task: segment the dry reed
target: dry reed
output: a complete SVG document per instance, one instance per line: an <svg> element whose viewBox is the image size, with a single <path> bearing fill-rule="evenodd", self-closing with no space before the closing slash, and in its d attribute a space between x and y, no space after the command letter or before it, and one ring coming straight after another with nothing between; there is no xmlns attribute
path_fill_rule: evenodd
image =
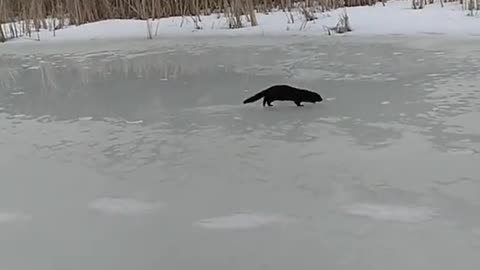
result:
<svg viewBox="0 0 480 270"><path fill-rule="evenodd" d="M423 9L426 5L435 3L434 0L412 0L412 8L415 9ZM464 1L462 0L437 0L441 5L443 7L445 2L449 2L450 3L455 2L459 2L462 6L464 3Z"/></svg>
<svg viewBox="0 0 480 270"><path fill-rule="evenodd" d="M242 18L246 18L247 22L253 25L257 25L256 12L263 12L267 13L273 9L279 9L290 12L292 8L300 6L307 19L314 19L311 9L322 11L344 7L372 5L386 0L304 0L300 1L286 0L0 0L0 42L21 35L32 36L32 33L37 32L42 28L54 31L63 27L67 23L76 25L108 19L138 19L147 20L147 26L148 36L152 35L152 26L148 19L154 19L175 16L191 16L197 26L201 15L208 15L214 13L225 13L230 28L236 28L243 27ZM421 8L426 4L427 0L411 0L414 8ZM479 0L467 0L469 7L478 7ZM428 0L429 4L434 0Z"/></svg>

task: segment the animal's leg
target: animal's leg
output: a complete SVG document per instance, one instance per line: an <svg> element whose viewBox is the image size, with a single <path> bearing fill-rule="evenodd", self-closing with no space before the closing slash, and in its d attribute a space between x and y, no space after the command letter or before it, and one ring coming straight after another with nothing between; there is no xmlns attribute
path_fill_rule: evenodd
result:
<svg viewBox="0 0 480 270"><path fill-rule="evenodd" d="M273 102L269 99L268 98L266 95L263 100L263 106L267 105L270 106L274 106L270 103Z"/></svg>
<svg viewBox="0 0 480 270"><path fill-rule="evenodd" d="M301 101L295 101L295 104L300 107L305 106L301 104Z"/></svg>

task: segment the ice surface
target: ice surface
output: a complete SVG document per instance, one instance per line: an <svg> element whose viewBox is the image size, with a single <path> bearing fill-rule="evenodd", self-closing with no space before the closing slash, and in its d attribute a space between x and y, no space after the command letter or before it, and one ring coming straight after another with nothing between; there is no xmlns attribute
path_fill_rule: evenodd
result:
<svg viewBox="0 0 480 270"><path fill-rule="evenodd" d="M350 37L328 39L309 37L293 39L269 37L251 38L159 40L128 43L97 41L67 45L1 50L0 67L0 218L0 269L116 269L277 269L369 269L403 270L408 269L479 269L478 249L480 245L479 130L480 92L477 87L480 64L477 41L418 37ZM243 98L270 85L286 83L318 91L326 101L299 108L291 102L275 102L272 108L263 108L261 103L241 104ZM24 91L26 95L12 96L10 92ZM41 67L34 70L25 69L21 65Z"/></svg>

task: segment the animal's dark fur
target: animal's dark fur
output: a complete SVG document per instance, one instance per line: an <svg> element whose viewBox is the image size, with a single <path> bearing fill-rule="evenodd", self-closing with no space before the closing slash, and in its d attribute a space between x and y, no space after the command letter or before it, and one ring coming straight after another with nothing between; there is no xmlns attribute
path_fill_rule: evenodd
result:
<svg viewBox="0 0 480 270"><path fill-rule="evenodd" d="M320 102L324 99L317 93L307 90L297 88L287 85L274 85L248 98L243 101L244 104L251 103L263 98L263 105L273 106L271 103L274 101L292 101L298 106L304 106L300 103L304 102L308 102L313 103Z"/></svg>

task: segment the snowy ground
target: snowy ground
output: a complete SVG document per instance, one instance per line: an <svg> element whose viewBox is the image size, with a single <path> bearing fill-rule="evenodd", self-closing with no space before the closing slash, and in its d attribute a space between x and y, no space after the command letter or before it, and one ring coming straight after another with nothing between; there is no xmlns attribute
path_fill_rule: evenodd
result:
<svg viewBox="0 0 480 270"><path fill-rule="evenodd" d="M454 43L426 38L325 39L307 38L288 43L282 38L261 38L242 45L242 37L223 39L183 39L181 45L159 40L138 42L126 49L91 41L95 51L78 50L74 52L54 46L53 51L3 55L0 62L0 269L31 270L70 269L74 270L181 269L269 269L390 270L423 269L428 270L479 269L480 231L480 201L479 168L480 136L478 124L480 106L478 41L461 41ZM325 102L299 108L288 102L278 103L272 108L264 108L259 104L241 105L243 99L270 84L284 82L316 90L325 98Z"/></svg>
<svg viewBox="0 0 480 270"><path fill-rule="evenodd" d="M476 16L467 16L467 11L463 10L461 5L457 3L448 3L442 8L439 3L428 5L422 10L412 10L411 1L399 0L388 1L385 7L380 3L373 7L354 7L346 9L350 17L351 25L354 31L348 35L447 35L453 37L467 37L480 36L480 18ZM226 28L226 19L222 16L214 15L202 17L200 25L202 29L197 31L191 18L174 17L159 20L152 22L152 30L154 37L159 39L176 36L226 36L259 35L327 35L324 26L334 27L337 23L339 16L344 13L344 9L316 14L318 19L305 25L305 18L297 11L292 12L294 22L290 23L286 13L279 11L266 15L262 13L257 14L259 25L252 28L247 22L245 28L232 30ZM56 36L51 32L44 30L28 39L28 37L9 42L14 43L29 40L56 41L62 42L82 40L105 39L143 39L147 37L147 25L145 21L133 20L108 20L99 22L87 24L76 27L72 26L56 32Z"/></svg>

